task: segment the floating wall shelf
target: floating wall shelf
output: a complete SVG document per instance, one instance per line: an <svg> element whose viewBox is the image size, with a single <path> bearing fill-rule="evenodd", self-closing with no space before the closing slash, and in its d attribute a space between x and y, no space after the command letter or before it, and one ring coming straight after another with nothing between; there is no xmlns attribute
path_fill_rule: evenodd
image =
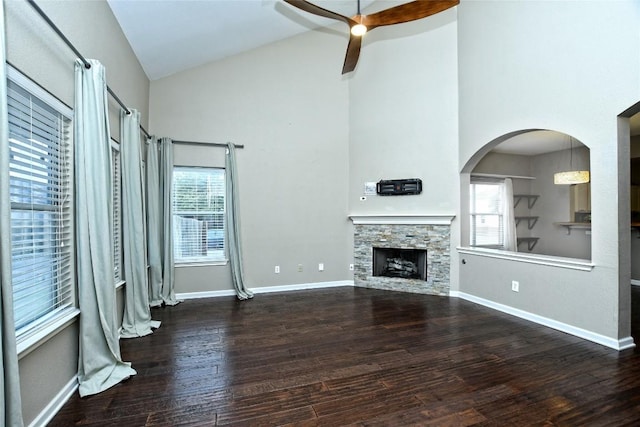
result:
<svg viewBox="0 0 640 427"><path fill-rule="evenodd" d="M591 228L591 223L571 222L555 222L554 225L565 227L566 227L567 235L570 235L572 229L581 229L590 230Z"/></svg>

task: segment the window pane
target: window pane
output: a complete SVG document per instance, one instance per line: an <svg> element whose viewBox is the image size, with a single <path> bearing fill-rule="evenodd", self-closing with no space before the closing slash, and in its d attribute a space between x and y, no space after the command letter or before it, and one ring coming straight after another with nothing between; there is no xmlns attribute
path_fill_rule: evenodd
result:
<svg viewBox="0 0 640 427"><path fill-rule="evenodd" d="M502 188L500 183L472 183L470 189L470 195L471 233L470 240L471 246L486 246L500 248L504 246L504 241L502 209L503 204L502 195Z"/></svg>
<svg viewBox="0 0 640 427"><path fill-rule="evenodd" d="M36 328L48 314L73 305L72 247L72 233L70 168L71 160L69 140L70 119L24 88L33 84L10 69L10 75L22 81L21 86L8 78L9 154L11 216L12 278L15 326L18 339Z"/></svg>
<svg viewBox="0 0 640 427"><path fill-rule="evenodd" d="M114 281L117 284L123 280L122 274L123 256L122 244L121 197L121 191L122 187L120 163L120 150L112 145L112 162L113 192L113 202L112 206L113 214L113 242L114 264Z"/></svg>
<svg viewBox="0 0 640 427"><path fill-rule="evenodd" d="M225 189L224 176L224 169L212 168L193 168L175 167L173 175L173 213L174 257L176 262L218 261L225 259L224 214L225 205L224 194Z"/></svg>

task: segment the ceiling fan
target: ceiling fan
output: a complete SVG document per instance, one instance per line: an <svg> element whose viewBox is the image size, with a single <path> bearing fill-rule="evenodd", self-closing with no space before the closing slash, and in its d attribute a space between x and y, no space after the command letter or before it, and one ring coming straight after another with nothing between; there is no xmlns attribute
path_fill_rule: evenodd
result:
<svg viewBox="0 0 640 427"><path fill-rule="evenodd" d="M350 28L350 37L343 67L342 75L354 70L359 57L363 35L377 27L407 22L427 17L450 8L459 4L459 0L422 0L409 2L368 15L361 15L360 10L360 0L357 0L357 14L350 18L318 6L306 0L283 0L286 2L304 11L320 16L345 22Z"/></svg>

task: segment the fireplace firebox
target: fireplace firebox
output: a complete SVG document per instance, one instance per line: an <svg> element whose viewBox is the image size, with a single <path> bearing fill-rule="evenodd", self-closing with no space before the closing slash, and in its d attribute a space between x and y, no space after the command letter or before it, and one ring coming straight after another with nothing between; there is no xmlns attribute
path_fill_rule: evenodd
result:
<svg viewBox="0 0 640 427"><path fill-rule="evenodd" d="M427 251L423 249L378 248L373 247L373 276L390 277L408 279L427 280Z"/></svg>

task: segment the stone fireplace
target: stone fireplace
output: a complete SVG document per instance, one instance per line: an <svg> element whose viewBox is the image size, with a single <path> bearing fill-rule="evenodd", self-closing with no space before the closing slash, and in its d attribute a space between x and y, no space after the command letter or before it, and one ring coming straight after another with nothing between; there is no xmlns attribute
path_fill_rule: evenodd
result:
<svg viewBox="0 0 640 427"><path fill-rule="evenodd" d="M450 227L453 216L351 216L354 226L354 282L355 286L436 295L449 295L450 284L449 280L450 264Z"/></svg>

